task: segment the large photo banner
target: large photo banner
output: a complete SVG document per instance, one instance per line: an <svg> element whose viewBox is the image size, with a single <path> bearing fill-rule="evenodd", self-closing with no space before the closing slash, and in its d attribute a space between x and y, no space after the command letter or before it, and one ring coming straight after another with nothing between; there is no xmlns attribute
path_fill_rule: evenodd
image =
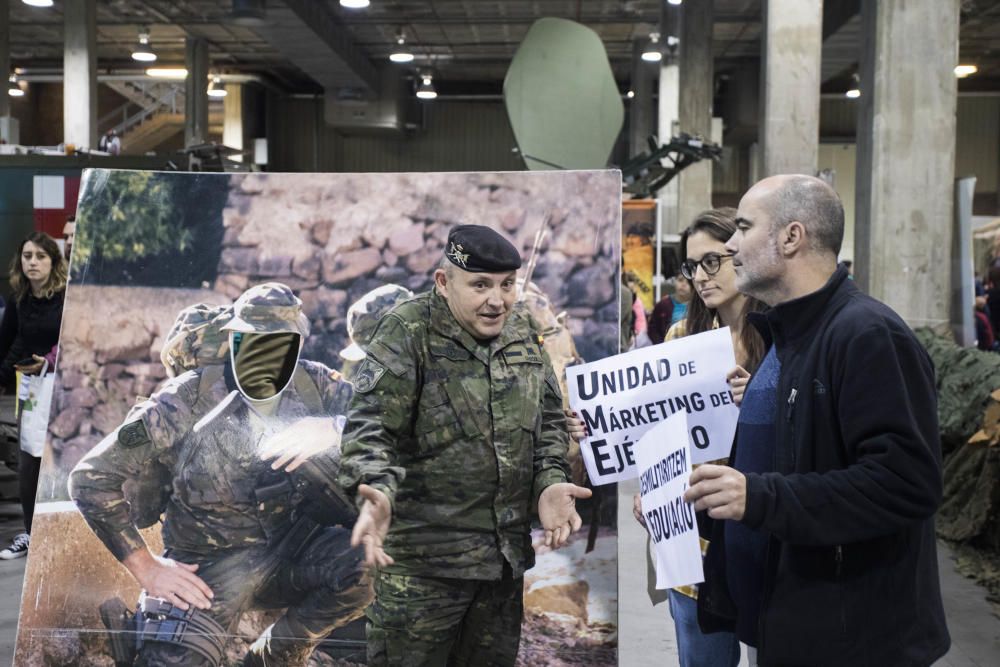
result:
<svg viewBox="0 0 1000 667"><path fill-rule="evenodd" d="M618 172L375 174L202 174L88 170L82 184L48 435L43 461L15 653L14 665L132 665L137 642L144 645L135 664L236 665L263 647L288 659L277 664L365 665L364 608L372 593L347 543L357 510L337 483L340 435L364 349L379 318L395 305L431 289L450 229L465 222L490 226L512 242L524 258L517 305L538 323L567 405L566 368L615 354L619 336L618 266L621 253L621 181ZM536 519L531 533L538 563L526 573L519 665L616 665L617 569L614 494L596 491L593 499L578 503L585 525L562 550L547 551ZM575 483L587 482L579 447L571 446L570 463ZM183 598L144 596L143 589L187 591Z"/></svg>

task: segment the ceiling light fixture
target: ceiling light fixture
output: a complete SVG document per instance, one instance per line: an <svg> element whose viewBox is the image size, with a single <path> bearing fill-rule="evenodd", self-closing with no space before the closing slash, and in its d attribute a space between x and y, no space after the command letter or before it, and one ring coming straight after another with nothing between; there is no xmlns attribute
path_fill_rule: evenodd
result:
<svg viewBox="0 0 1000 667"><path fill-rule="evenodd" d="M855 72L851 75L852 83L852 88L846 91L845 94L846 97L853 99L859 98L861 96L860 85L860 78L859 73Z"/></svg>
<svg viewBox="0 0 1000 667"><path fill-rule="evenodd" d="M148 31L143 31L139 33L138 41L131 54L132 59L141 62L152 62L156 61L157 57L153 51L150 44L150 36Z"/></svg>
<svg viewBox="0 0 1000 667"><path fill-rule="evenodd" d="M397 44L397 48L389 56L390 61L397 63L408 63L414 61L414 55L405 46L405 37L403 32L401 29L397 34L396 38Z"/></svg>
<svg viewBox="0 0 1000 667"><path fill-rule="evenodd" d="M25 95L25 91L18 85L16 75L12 73L9 78L8 95L12 97L22 97Z"/></svg>
<svg viewBox="0 0 1000 667"><path fill-rule="evenodd" d="M659 42L660 35L656 32L652 32L649 37L650 41L646 48L641 55L642 60L649 62L659 62L662 58L661 46Z"/></svg>
<svg viewBox="0 0 1000 667"><path fill-rule="evenodd" d="M437 93L432 82L432 77L429 73L421 75L422 80L421 84L417 87L416 96L420 99L429 100L437 98Z"/></svg>
<svg viewBox="0 0 1000 667"><path fill-rule="evenodd" d="M53 6L53 0L22 0L23 4L25 4L34 7L39 7L44 8Z"/></svg>
<svg viewBox="0 0 1000 667"><path fill-rule="evenodd" d="M681 5L683 0L668 0L669 4L677 6L677 5Z"/></svg>
<svg viewBox="0 0 1000 667"><path fill-rule="evenodd" d="M978 71L978 67L976 65L968 64L963 65L961 64L954 68L954 73L957 78L964 78L976 73Z"/></svg>
<svg viewBox="0 0 1000 667"><path fill-rule="evenodd" d="M155 78L180 79L185 79L188 73L186 68L180 67L159 67L155 68L149 68L145 70L146 75Z"/></svg>
<svg viewBox="0 0 1000 667"><path fill-rule="evenodd" d="M367 8L370 4L370 0L339 0L339 4L344 7L350 9L360 9Z"/></svg>
<svg viewBox="0 0 1000 667"><path fill-rule="evenodd" d="M217 75L212 77L212 79L207 91L207 96L214 98L226 98L227 92L222 82L220 77Z"/></svg>

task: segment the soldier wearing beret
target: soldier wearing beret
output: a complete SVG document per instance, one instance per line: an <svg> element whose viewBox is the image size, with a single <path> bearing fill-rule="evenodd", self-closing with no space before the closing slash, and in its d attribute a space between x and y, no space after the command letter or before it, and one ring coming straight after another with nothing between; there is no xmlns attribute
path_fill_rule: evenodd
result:
<svg viewBox="0 0 1000 667"><path fill-rule="evenodd" d="M517 656L523 608L523 574L535 561L529 533L532 510L537 507L548 547L560 547L581 524L574 499L588 497L591 491L567 482L567 434L558 382L527 315L513 310L520 254L506 239L487 227L465 224L452 229L433 290L400 304L381 319L354 378L355 388L346 424L340 481L347 492L357 493L360 513L351 542L364 545L366 562L377 567L374 603L366 610L369 665L514 665Z"/></svg>

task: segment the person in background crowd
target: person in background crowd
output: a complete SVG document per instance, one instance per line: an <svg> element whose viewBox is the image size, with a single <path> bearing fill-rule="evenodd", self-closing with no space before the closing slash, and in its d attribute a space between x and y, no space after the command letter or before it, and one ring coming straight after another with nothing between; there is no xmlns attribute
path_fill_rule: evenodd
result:
<svg viewBox="0 0 1000 667"><path fill-rule="evenodd" d="M658 344L663 342L667 332L671 326L686 316L688 305L694 293L690 281L678 273L674 280L675 290L673 295L664 295L654 307L653 311L648 324L648 333L652 344Z"/></svg>
<svg viewBox="0 0 1000 667"><path fill-rule="evenodd" d="M641 281L634 271L626 271L623 277L625 282L632 294L632 302L631 306L633 314L634 348L649 346L650 342L647 332L648 328L646 315L640 295Z"/></svg>
<svg viewBox="0 0 1000 667"><path fill-rule="evenodd" d="M625 278L626 274L623 270L620 288L620 351L624 352L632 348L635 340L635 315L632 305L635 299L635 294L626 282Z"/></svg>
<svg viewBox="0 0 1000 667"><path fill-rule="evenodd" d="M940 592L933 516L942 498L941 456L934 365L908 325L887 306L860 292L837 261L844 232L844 209L834 189L812 176L782 175L761 180L746 193L739 204L736 233L724 246L732 258L738 290L769 304L771 310L752 318L769 348L743 398L731 467L705 464L693 471L684 498L716 520L699 599L699 619L704 630L735 628L739 639L750 645L750 665L929 665L947 653L950 644Z"/></svg>
<svg viewBox="0 0 1000 667"><path fill-rule="evenodd" d="M1000 265L995 265L990 268L987 275L986 294L986 302L984 310L987 314L993 330L994 338L1000 338Z"/></svg>
<svg viewBox="0 0 1000 667"><path fill-rule="evenodd" d="M45 358L58 343L67 277L67 265L55 241L44 232L33 232L22 242L10 268L10 280L13 296L4 313L0 329L0 378L5 386L13 386L16 370L22 374L22 384L26 385L28 376L40 374L47 363ZM21 450L19 454L19 492L24 513L25 532L16 536L10 546L0 552L0 559L13 559L26 556L29 545L37 484L41 459Z"/></svg>
<svg viewBox="0 0 1000 667"><path fill-rule="evenodd" d="M63 228L64 246L64 255L67 262L71 259L72 248L75 238L75 233L76 225L75 216L70 215L68 218Z"/></svg>

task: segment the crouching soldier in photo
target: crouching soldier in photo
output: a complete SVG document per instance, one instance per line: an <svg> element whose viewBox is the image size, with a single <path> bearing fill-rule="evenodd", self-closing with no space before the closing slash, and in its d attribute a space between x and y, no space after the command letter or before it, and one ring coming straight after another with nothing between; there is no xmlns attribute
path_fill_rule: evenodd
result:
<svg viewBox="0 0 1000 667"><path fill-rule="evenodd" d="M218 347L221 363L199 367L169 380L155 395L134 407L123 424L85 457L71 473L70 494L93 531L143 588L136 614L120 614L117 620L135 621L134 633L118 633L133 643L138 656L121 655L123 641L117 641L115 664L209 666L222 665L227 638L235 633L242 615L249 610L284 609L284 613L253 642L244 665L304 665L318 643L334 629L359 617L372 597L360 550L350 547L350 528L357 513L337 485L340 453L340 431L351 394L351 386L323 364L298 359L309 328L299 301L285 285L269 283L251 288L238 299L218 334L228 345ZM164 554L153 556L137 529L137 517L159 516L160 508L134 507L157 495L128 493L155 465L168 472L162 523ZM101 608L105 623L113 622L114 609Z"/></svg>

